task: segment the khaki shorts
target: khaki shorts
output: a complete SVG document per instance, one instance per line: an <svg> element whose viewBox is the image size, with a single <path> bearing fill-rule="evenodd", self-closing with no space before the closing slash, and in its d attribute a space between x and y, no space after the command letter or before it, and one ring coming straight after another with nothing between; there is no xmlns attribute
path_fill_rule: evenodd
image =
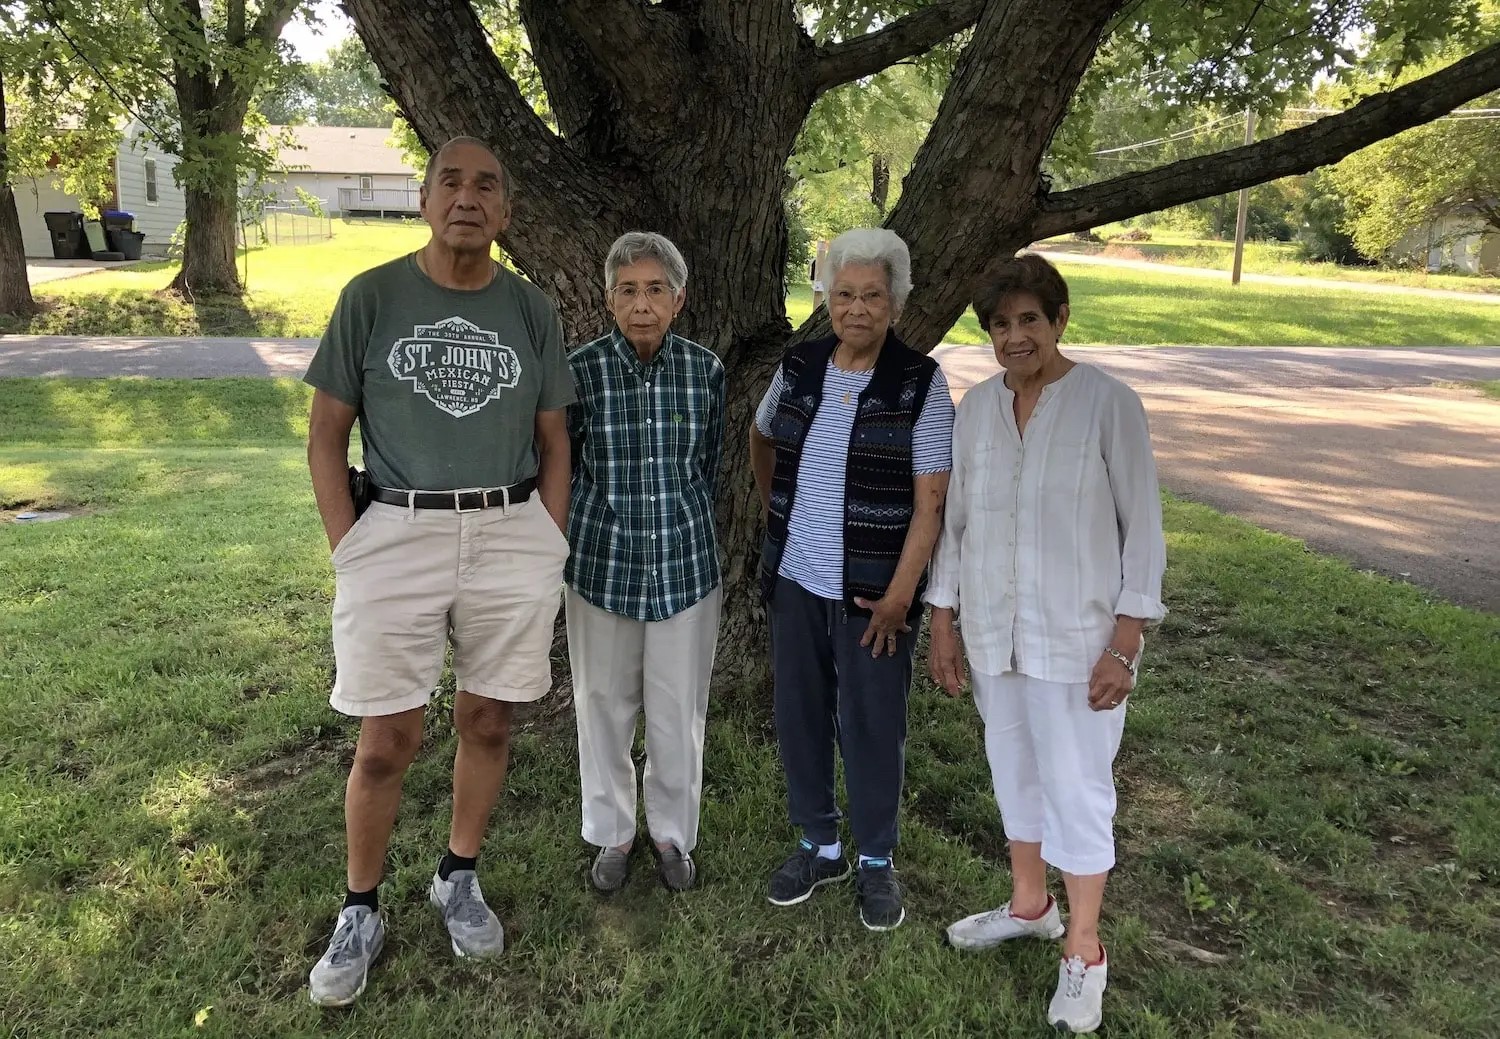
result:
<svg viewBox="0 0 1500 1039"><path fill-rule="evenodd" d="M464 513L372 503L332 553L337 585L331 626L337 673L330 703L338 712L354 716L386 716L426 705L439 681L447 642L451 639L457 688L488 698L520 702L539 700L551 687L550 651L568 551L567 543L535 493L521 505Z"/></svg>

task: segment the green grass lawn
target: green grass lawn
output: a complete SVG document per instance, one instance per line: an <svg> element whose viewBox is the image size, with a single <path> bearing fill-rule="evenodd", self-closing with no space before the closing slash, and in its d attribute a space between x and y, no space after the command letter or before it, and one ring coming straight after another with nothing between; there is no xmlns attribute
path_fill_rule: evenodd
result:
<svg viewBox="0 0 1500 1039"><path fill-rule="evenodd" d="M426 224L412 220L333 220L334 238L325 242L261 247L239 253L240 270L248 291L242 302L215 298L194 303L160 291L171 281L177 265L163 260L39 285L34 295L47 309L26 323L0 317L0 333L111 335L246 335L320 337L340 290L355 274L421 246L430 237Z"/></svg>
<svg viewBox="0 0 1500 1039"><path fill-rule="evenodd" d="M1270 274L1481 293L1500 293L1500 277L1454 273L1430 273L1424 270L1381 267L1354 267L1304 260L1296 243L1272 241L1248 241L1245 248L1241 269L1249 273ZM1082 243L1068 236L1041 243L1047 250L1098 253L1108 250L1112 254L1130 256L1132 249L1140 258L1172 266L1200 267L1226 271L1232 267L1233 241L1198 238L1184 233L1152 228L1150 242ZM1097 229L1097 233L1104 238L1130 230L1117 224Z"/></svg>
<svg viewBox="0 0 1500 1039"><path fill-rule="evenodd" d="M1480 380L1472 384L1484 395L1493 399L1500 400L1500 380Z"/></svg>
<svg viewBox="0 0 1500 1039"><path fill-rule="evenodd" d="M909 888L909 924L883 937L858 925L849 889L825 891L801 909L773 910L763 899L764 878L791 841L763 697L714 696L707 742L701 890L671 898L641 869L622 896L601 901L585 885L589 851L579 840L575 736L561 702L529 714L480 871L511 936L507 956L490 965L455 962L423 890L445 835L453 737L449 710L431 711L425 749L409 777L383 896L391 939L362 1004L347 1013L319 1012L302 986L331 929L342 881L342 784L356 729L328 710L330 571L301 451L307 389L291 381L109 382L0 380L0 507L81 506L82 518L38 526L0 523L0 944L0 1017L11 1035L191 1036L1041 1035L1056 950L1041 943L964 956L940 945L940 926L1007 897L1004 851L972 705L914 688L900 866ZM1493 1037L1500 999L1500 622L1363 573L1196 505L1168 500L1168 618L1153 637L1120 760L1120 859L1104 920L1113 960L1106 1033L1112 1037Z"/></svg>
<svg viewBox="0 0 1500 1039"><path fill-rule="evenodd" d="M1066 340L1073 343L1139 345L1176 344L1235 345L1474 345L1500 342L1500 312L1493 305L1326 290L1245 284L1237 287L1162 273L1064 263L1075 307ZM321 243L260 248L248 252L248 292L243 302L212 299L192 303L160 291L172 277L171 264L153 263L49 283L36 291L47 310L28 321L0 318L0 333L111 335L243 335L320 337L340 289L356 273L419 247L428 237L425 225L412 222L361 220L333 223L334 239ZM967 310L946 338L953 343L981 344L988 342ZM798 324L811 310L810 288L797 284L787 298L788 314Z"/></svg>

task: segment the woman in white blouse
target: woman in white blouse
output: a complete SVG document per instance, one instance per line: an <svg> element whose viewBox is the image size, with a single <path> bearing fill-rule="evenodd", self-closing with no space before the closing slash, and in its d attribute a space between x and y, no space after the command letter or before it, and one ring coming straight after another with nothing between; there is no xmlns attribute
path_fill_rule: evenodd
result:
<svg viewBox="0 0 1500 1039"><path fill-rule="evenodd" d="M950 944L977 950L1023 935L1059 939L1066 930L1047 885L1046 865L1061 870L1070 909L1059 979L1048 1013L1048 1023L1082 1033L1098 1028L1108 965L1097 927L1107 875L1115 862L1112 827L1116 803L1112 772L1143 643L1143 628L1166 613L1159 596L1165 556L1157 478L1145 413L1137 394L1113 377L1058 352L1069 314L1067 285L1053 265L1029 254L1008 262L978 290L974 306L1004 371L969 391L956 413L951 489L926 601L933 606L929 665L933 679L952 696L962 691L967 654L995 791L1010 849L1014 891L1008 904L958 921L947 930Z"/></svg>

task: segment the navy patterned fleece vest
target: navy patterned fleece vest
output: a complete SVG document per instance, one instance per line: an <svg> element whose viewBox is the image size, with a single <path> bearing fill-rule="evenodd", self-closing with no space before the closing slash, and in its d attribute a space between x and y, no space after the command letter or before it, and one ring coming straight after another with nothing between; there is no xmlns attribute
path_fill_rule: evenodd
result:
<svg viewBox="0 0 1500 1039"><path fill-rule="evenodd" d="M853 603L854 597L881 599L895 573L914 511L913 428L925 401L937 363L906 346L893 332L888 332L867 388L860 395L849 446L845 489L844 578L845 603L850 611L867 615ZM821 401L826 367L838 342L834 336L789 348L782 359L783 392L771 425L775 456L767 531L761 562L761 593L768 601L775 589L797 483L802 447ZM913 600L913 609L919 612L925 575Z"/></svg>

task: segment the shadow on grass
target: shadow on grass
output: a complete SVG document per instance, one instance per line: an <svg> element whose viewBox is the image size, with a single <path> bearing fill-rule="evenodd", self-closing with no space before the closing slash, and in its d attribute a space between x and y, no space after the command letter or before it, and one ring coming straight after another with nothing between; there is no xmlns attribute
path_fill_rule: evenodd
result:
<svg viewBox="0 0 1500 1039"><path fill-rule="evenodd" d="M0 334L131 336L283 336L289 334L292 318L283 313L265 308L250 308L241 296L217 295L190 298L169 290L115 289L102 291L37 297L38 313L24 318L0 316Z"/></svg>
<svg viewBox="0 0 1500 1039"><path fill-rule="evenodd" d="M62 447L123 447L175 444L294 444L305 439L312 390L293 379L236 378L209 380L169 379L58 379L15 379L0 381L0 442L13 445L26 443Z"/></svg>

